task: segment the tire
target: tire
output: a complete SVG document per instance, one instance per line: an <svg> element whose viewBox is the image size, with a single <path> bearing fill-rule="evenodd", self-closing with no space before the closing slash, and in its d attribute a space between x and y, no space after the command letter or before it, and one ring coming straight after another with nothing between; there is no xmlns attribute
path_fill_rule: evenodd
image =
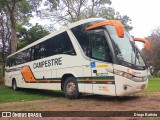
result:
<svg viewBox="0 0 160 120"><path fill-rule="evenodd" d="M13 90L17 91L18 89L17 85L16 80L13 80L12 85Z"/></svg>
<svg viewBox="0 0 160 120"><path fill-rule="evenodd" d="M77 82L75 77L71 77L73 76L69 77L65 80L65 82L63 88L64 92L66 97L70 99L77 99L79 96L80 95Z"/></svg>

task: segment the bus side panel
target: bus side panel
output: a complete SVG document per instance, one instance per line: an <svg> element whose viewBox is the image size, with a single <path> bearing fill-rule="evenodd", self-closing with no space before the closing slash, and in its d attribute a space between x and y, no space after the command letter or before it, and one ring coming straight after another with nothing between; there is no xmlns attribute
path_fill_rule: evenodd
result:
<svg viewBox="0 0 160 120"><path fill-rule="evenodd" d="M12 80L15 79L18 87L19 87L20 81L19 82L20 74L21 74L20 71L13 71L15 72L11 72L10 75L10 83L12 87Z"/></svg>
<svg viewBox="0 0 160 120"><path fill-rule="evenodd" d="M113 72L113 65L110 63L95 62L95 67L92 67L92 76L92 80L95 80L95 83L93 83L93 93L96 94L107 95L116 96L115 89L115 80ZM93 71L96 71L96 73L94 72Z"/></svg>
<svg viewBox="0 0 160 120"><path fill-rule="evenodd" d="M116 96L115 91L115 85L113 84L94 84L93 86L95 95L96 94L105 95Z"/></svg>
<svg viewBox="0 0 160 120"><path fill-rule="evenodd" d="M5 72L5 85L8 86L12 86L12 80L10 76L10 73L9 72Z"/></svg>
<svg viewBox="0 0 160 120"><path fill-rule="evenodd" d="M26 86L26 84L23 79L23 77L20 71L15 71L18 73L14 75L11 76L15 78L17 85L17 87L23 87L25 83Z"/></svg>
<svg viewBox="0 0 160 120"><path fill-rule="evenodd" d="M33 72L34 75L36 79L40 79L51 78L51 72L53 71L49 70L45 70L41 69L41 71L37 71Z"/></svg>
<svg viewBox="0 0 160 120"><path fill-rule="evenodd" d="M30 88L37 89L37 83L26 83L22 84L22 87L20 88Z"/></svg>
<svg viewBox="0 0 160 120"><path fill-rule="evenodd" d="M10 86L12 86L12 80L15 79L17 84L17 87L24 88L37 88L37 84L35 83L27 83L25 82L23 77L21 71L15 71L11 73L6 73L5 80L6 80L5 85Z"/></svg>
<svg viewBox="0 0 160 120"><path fill-rule="evenodd" d="M16 86L23 88L30 88L37 89L37 83L29 83L25 82L24 78L23 78L22 74L18 74L20 75L17 75L16 80L18 83L18 85Z"/></svg>
<svg viewBox="0 0 160 120"><path fill-rule="evenodd" d="M83 66L84 75L84 79L82 79L88 81L85 79L90 78L91 78L91 74L90 61L88 61L87 60L86 65ZM81 83L78 84L84 84L85 89L84 87L85 90L83 91L86 93L93 93L93 85L90 83L85 83L85 81Z"/></svg>
<svg viewBox="0 0 160 120"><path fill-rule="evenodd" d="M57 86L61 86L61 84L59 83L36 83L38 87L38 89L52 90L61 90L61 88Z"/></svg>
<svg viewBox="0 0 160 120"><path fill-rule="evenodd" d="M60 69L57 70L57 77L60 78L64 75L67 74L71 74L75 77L76 77L77 82L79 82L79 81L83 75L83 69L80 65L79 67L72 67L68 68ZM84 84L78 84L79 92L84 92Z"/></svg>

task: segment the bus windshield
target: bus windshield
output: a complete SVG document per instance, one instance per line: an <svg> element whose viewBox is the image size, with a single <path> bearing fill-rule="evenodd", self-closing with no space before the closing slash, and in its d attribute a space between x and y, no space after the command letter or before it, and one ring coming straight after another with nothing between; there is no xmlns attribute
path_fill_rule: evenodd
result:
<svg viewBox="0 0 160 120"><path fill-rule="evenodd" d="M116 55L118 59L129 63L137 66L145 66L145 64L139 52L132 42L132 37L126 32L125 31L124 38L120 38L115 34L111 34L111 37L115 46L116 54Z"/></svg>

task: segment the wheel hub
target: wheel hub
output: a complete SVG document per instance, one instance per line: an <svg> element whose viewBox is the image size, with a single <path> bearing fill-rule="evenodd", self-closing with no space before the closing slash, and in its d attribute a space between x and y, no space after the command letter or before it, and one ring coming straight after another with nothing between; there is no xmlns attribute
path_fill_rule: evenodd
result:
<svg viewBox="0 0 160 120"><path fill-rule="evenodd" d="M73 95L75 93L76 89L75 84L73 82L69 82L71 83L68 83L67 88L66 86L67 92L68 94Z"/></svg>

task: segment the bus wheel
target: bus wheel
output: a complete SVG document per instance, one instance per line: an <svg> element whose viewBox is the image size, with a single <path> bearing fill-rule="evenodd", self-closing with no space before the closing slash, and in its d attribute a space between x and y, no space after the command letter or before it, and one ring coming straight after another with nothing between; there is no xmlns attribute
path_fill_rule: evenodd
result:
<svg viewBox="0 0 160 120"><path fill-rule="evenodd" d="M75 99L79 97L79 93L78 86L77 82L75 78L71 76L72 77L67 78L64 84L63 89L66 97L70 99Z"/></svg>
<svg viewBox="0 0 160 120"><path fill-rule="evenodd" d="M16 80L13 80L12 85L13 90L17 91L18 89L17 85Z"/></svg>

